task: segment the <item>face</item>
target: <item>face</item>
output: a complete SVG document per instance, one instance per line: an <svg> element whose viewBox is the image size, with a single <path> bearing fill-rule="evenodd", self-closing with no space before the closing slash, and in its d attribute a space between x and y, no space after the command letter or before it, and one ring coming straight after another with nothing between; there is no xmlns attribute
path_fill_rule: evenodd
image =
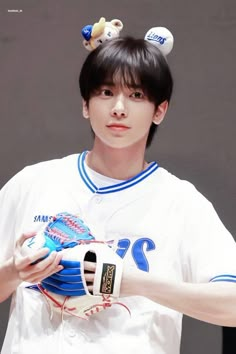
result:
<svg viewBox="0 0 236 354"><path fill-rule="evenodd" d="M91 126L95 134L95 140L112 148L123 148L138 144L142 144L145 149L145 147L151 123L160 124L163 119L167 109L167 102L163 102L156 110L154 103L150 102L144 94L141 89L134 89L126 87L121 87L110 85L104 85L89 99L89 105L88 107L84 101L83 106L83 114L85 118L89 118Z"/></svg>

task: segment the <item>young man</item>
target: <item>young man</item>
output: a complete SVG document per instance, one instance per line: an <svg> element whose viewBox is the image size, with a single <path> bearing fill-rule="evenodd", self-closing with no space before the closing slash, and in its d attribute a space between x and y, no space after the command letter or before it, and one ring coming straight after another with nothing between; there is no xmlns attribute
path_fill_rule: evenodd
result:
<svg viewBox="0 0 236 354"><path fill-rule="evenodd" d="M146 146L151 142L155 129L164 119L171 97L173 82L167 62L159 50L147 41L129 38L118 38L105 43L89 54L82 68L79 81L83 102L83 116L90 121L94 136L93 149L61 159L44 162L25 168L9 181L1 191L0 200L1 216L0 231L1 245L0 262L0 300L4 301L13 293L13 298L8 328L2 354L52 353L74 354L79 353L113 354L132 350L137 354L179 354L182 314L215 324L236 327L236 246L233 238L222 224L211 204L188 182L178 179L156 163L145 161ZM35 283L62 269L60 252L54 253L39 263L32 265L34 261L47 253L47 249L41 249L30 258L20 256L20 247L30 231L35 231L53 215L62 211L80 214L99 240L115 241L120 248L120 255L124 260L124 268L120 291L122 302L130 309L131 315L118 306L114 306L91 317L86 321L73 317L60 318L54 315L50 318L48 307L42 294L26 288L29 283ZM84 267L88 270L94 270L94 265L88 262Z"/></svg>

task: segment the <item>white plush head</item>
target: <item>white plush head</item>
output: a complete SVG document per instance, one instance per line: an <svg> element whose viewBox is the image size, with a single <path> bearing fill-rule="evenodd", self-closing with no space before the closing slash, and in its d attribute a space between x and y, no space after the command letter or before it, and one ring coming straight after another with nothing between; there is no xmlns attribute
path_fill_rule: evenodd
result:
<svg viewBox="0 0 236 354"><path fill-rule="evenodd" d="M149 29L145 35L144 39L150 42L159 48L163 55L167 56L171 51L173 47L174 41L173 35L172 34L167 28L163 27L154 27L150 29Z"/></svg>

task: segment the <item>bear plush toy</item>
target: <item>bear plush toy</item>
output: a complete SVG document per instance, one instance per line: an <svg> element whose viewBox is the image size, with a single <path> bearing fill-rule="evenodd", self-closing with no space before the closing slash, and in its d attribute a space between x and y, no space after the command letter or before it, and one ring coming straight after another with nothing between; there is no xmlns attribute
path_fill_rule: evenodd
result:
<svg viewBox="0 0 236 354"><path fill-rule="evenodd" d="M119 34L123 27L123 23L119 20L118 19L114 19L110 21L106 21L104 17L101 17L99 21L93 25L88 25L82 28L82 36L84 37L83 44L86 49L90 51L94 50L95 49L101 44L106 41L114 38L119 37Z"/></svg>

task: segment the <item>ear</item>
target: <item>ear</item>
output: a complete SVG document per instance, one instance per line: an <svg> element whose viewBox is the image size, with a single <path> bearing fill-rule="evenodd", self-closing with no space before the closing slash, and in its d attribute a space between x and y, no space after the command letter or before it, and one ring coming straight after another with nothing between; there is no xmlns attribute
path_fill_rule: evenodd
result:
<svg viewBox="0 0 236 354"><path fill-rule="evenodd" d="M82 103L82 110L83 116L85 119L89 119L89 113L88 106L85 100L83 100Z"/></svg>
<svg viewBox="0 0 236 354"><path fill-rule="evenodd" d="M90 51L92 51L92 48L89 41L83 40L83 44L86 49Z"/></svg>
<svg viewBox="0 0 236 354"><path fill-rule="evenodd" d="M114 19L109 22L120 31L121 31L123 27L123 23L119 20L118 19Z"/></svg>
<svg viewBox="0 0 236 354"><path fill-rule="evenodd" d="M157 125L159 125L163 120L167 111L168 107L168 101L166 100L167 101L163 101L157 108L153 118L153 123Z"/></svg>

